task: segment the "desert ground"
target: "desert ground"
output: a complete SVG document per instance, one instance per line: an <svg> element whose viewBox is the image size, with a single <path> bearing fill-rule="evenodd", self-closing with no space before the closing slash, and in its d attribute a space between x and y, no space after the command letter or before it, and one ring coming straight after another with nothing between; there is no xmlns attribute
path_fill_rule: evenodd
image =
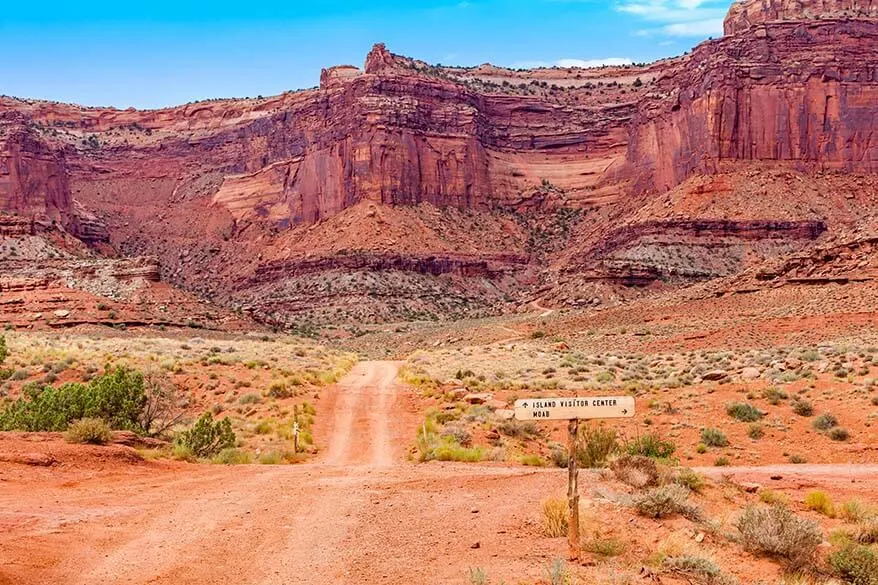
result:
<svg viewBox="0 0 878 585"><path fill-rule="evenodd" d="M395 361L359 359L351 349L362 337L331 346L272 334L247 335L197 332L6 332L9 370L27 372L11 378L3 389L11 400L29 380L71 381L100 373L93 363L118 362L143 369L153 363L187 396L183 426L205 409L233 420L239 458L183 457L164 442L94 445L70 443L62 433L0 433L0 582L9 584L78 583L582 583L872 583L873 576L842 578L830 559L849 546L869 550L878 505L874 391L870 319L848 329L851 315L821 315L839 327L819 335L807 328L794 335L777 324L769 296L754 301L762 310L732 320L747 319L751 335L768 343L742 343L704 334L731 318L727 312L689 311L689 317L661 322L646 336L636 318L652 310L640 305L625 311L624 325L607 313L556 312L537 304L520 316L417 329L419 350L405 354L403 334ZM565 424L510 421L507 409L518 396L633 394L638 405L635 419L584 426L614 431L620 446L607 460L580 472L582 559L569 563L566 539L551 522L566 515L567 474L562 461ZM820 534L806 565L794 567L786 553L760 551L745 538L740 519L747 509L768 510L780 505ZM673 445L673 452L660 454L653 479L630 469L629 446L648 436ZM671 490L674 508L656 517L637 504L656 490ZM290 456L292 413L304 412L310 442ZM681 329L699 346L680 347ZM794 343L775 343L774 334Z"/></svg>

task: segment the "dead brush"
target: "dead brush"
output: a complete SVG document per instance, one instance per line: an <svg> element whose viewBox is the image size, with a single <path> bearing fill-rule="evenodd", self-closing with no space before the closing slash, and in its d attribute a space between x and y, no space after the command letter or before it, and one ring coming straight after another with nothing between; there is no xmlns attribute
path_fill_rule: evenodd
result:
<svg viewBox="0 0 878 585"><path fill-rule="evenodd" d="M665 558L661 566L667 572L683 576L692 582L704 585L738 585L738 579L724 572L711 559L689 555Z"/></svg>
<svg viewBox="0 0 878 585"><path fill-rule="evenodd" d="M701 509L688 501L689 489L676 484L669 484L653 488L643 493L635 495L631 504L640 515L656 519L668 517L679 514L694 522L702 520L703 516Z"/></svg>
<svg viewBox="0 0 878 585"><path fill-rule="evenodd" d="M823 541L822 531L816 522L796 516L787 506L777 504L772 506L751 506L745 509L735 524L740 534L740 541L743 547L751 552L785 560L791 570L801 569L810 565L814 558L817 548Z"/></svg>
<svg viewBox="0 0 878 585"><path fill-rule="evenodd" d="M658 485L660 480L660 472L658 466L654 460L648 457L635 455L624 455L617 458L610 463L610 468L618 480L636 489L644 489L649 487Z"/></svg>

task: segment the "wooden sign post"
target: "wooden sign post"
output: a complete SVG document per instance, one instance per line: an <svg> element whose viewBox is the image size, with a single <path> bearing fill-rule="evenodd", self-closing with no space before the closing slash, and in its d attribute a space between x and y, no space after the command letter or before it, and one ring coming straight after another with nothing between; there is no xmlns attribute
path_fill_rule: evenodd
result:
<svg viewBox="0 0 878 585"><path fill-rule="evenodd" d="M515 404L515 419L520 420L568 420L568 538L569 560L579 561L581 554L579 526L579 508L578 475L576 456L578 450L579 420L587 419L632 418L635 412L635 402L632 396L622 397L583 397L561 398L539 398L518 400Z"/></svg>
<svg viewBox="0 0 878 585"><path fill-rule="evenodd" d="M578 475L576 456L578 449L578 441L579 419L571 419L568 424L568 539L569 559L574 562L579 560L581 551L579 525L579 508Z"/></svg>

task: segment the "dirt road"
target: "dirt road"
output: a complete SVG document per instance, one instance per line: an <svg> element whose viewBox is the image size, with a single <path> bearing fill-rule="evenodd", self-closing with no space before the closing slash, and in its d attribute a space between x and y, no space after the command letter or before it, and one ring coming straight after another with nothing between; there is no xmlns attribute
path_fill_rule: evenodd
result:
<svg viewBox="0 0 878 585"><path fill-rule="evenodd" d="M396 379L399 363L369 362L358 365L320 404L326 415L318 416L317 437L327 447L316 463L298 466L219 466L159 464L122 472L95 473L72 482L57 478L22 486L0 481L0 583L21 585L59 583L74 585L113 584L287 584L463 582L467 567L496 562L497 556L508 557L509 570L521 574L540 569L544 557L561 554L561 543L547 540L533 549L536 559L514 553L522 524L532 512L531 496L524 507L516 498L516 492L562 491L563 477L519 468L482 467L448 464L415 465L407 461L405 452L419 420Z"/></svg>
<svg viewBox="0 0 878 585"><path fill-rule="evenodd" d="M155 463L76 475L51 470L27 479L0 471L0 584L37 585L52 583L75 585L112 584L254 584L265 585L465 583L469 567L486 567L496 582L539 579L548 560L565 556L565 540L543 538L534 523L541 498L566 491L565 472L498 465L416 464L406 461L406 450L420 418L406 390L395 381L399 363L369 362L360 364L321 400L316 436L325 449L316 463L297 466L222 466ZM787 479L832 471L817 466L782 470ZM856 477L865 484L878 480L878 469L869 469ZM765 478L777 470L725 470ZM620 529L646 531L646 520L637 519ZM584 474L583 493L597 476Z"/></svg>

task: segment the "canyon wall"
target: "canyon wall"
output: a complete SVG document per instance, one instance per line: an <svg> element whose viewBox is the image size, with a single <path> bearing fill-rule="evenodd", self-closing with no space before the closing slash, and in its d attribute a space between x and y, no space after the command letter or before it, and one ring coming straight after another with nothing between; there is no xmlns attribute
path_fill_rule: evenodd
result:
<svg viewBox="0 0 878 585"><path fill-rule="evenodd" d="M265 98L212 100L152 111L104 109L0 97L0 234L32 234L55 224L102 253L160 257L162 277L202 296L233 306L241 297L270 311L272 303L307 305L303 290L323 290L319 274L411 274L414 281L397 284L424 303L432 277L459 291L463 280L479 281L477 295L494 286L485 308L525 286L551 286L558 275L587 274L589 280L642 285L672 273L698 279L724 275L760 260L806 248L842 223L851 224L870 203L861 184L826 181L842 190L842 215L823 205L830 196L775 183L752 196L742 196L770 165L812 177L825 171L866 176L878 174L878 18L876 0L747 0L731 6L723 38L702 43L689 54L644 66L516 71L485 65L473 68L442 68L394 54L379 44L367 55L364 68L347 65L323 70L319 88ZM372 204L389 208L454 210L482 218L465 223L468 251L459 253L463 239L439 217L415 225L411 218L360 213ZM718 181L691 186L687 181L714 176ZM379 286L375 295L394 295Z"/></svg>

